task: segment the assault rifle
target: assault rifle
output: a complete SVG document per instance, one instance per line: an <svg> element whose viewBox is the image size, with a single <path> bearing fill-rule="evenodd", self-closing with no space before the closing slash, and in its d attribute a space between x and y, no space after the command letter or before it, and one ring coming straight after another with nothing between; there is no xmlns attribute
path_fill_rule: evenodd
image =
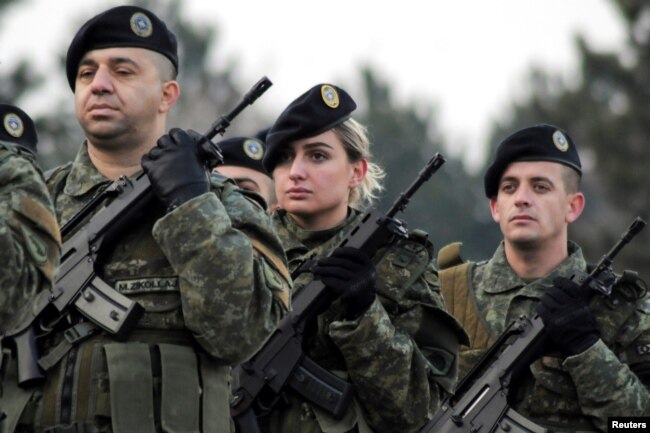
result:
<svg viewBox="0 0 650 433"><path fill-rule="evenodd" d="M531 319L521 317L508 326L477 364L473 367L460 384L455 394L444 401L433 419L422 429L419 433L490 433L494 432L523 433L544 433L548 430L522 416L509 406L508 400L511 389L516 381L519 373L541 354L545 344L544 325L540 317L536 315ZM637 218L618 242L600 261L590 274L579 272L570 277L585 294L593 291L604 296L610 296L612 287L617 284L620 278L611 269L612 260L624 246L643 229L645 223L641 218Z"/></svg>
<svg viewBox="0 0 650 433"><path fill-rule="evenodd" d="M2 334L2 343L11 346L15 351L18 367L18 382L20 386L27 386L44 378L43 371L56 363L67 351L60 351L39 359L37 338L48 333L74 309L90 321L80 321L64 331L64 338L69 343L68 347L89 336L100 328L118 340L124 339L143 314L142 306L112 288L96 274L95 264L101 261L101 254L109 243L114 241L123 228L134 221L155 197L149 178L143 171L134 179L122 177L112 183L95 197L66 223L61 230L64 237L89 217L92 211L107 199L112 198L110 202L98 211L67 240L63 242L61 260L53 290L41 292L15 322L17 325ZM223 162L220 148L210 140L218 134L223 134L230 123L246 106L250 105L273 84L264 76L251 89L230 113L216 120L205 135L198 141L199 151L209 170Z"/></svg>
<svg viewBox="0 0 650 433"><path fill-rule="evenodd" d="M308 284L296 290L292 298L292 311L280 323L272 335L251 359L237 366L233 372L238 384L231 405L231 411L238 433L260 433L258 417L268 414L287 388L292 389L308 401L339 419L343 416L352 398L352 385L323 368L305 355L302 345L306 325L334 301L330 292L320 280L313 280ZM403 211L414 193L444 164L445 160L440 154L436 154L419 173L417 178L407 190L403 192L384 215L376 211L367 212L360 222L338 246L351 246L364 251L369 257L373 257L378 249L390 243L397 238L407 238L409 234L404 223L394 217L399 211Z"/></svg>

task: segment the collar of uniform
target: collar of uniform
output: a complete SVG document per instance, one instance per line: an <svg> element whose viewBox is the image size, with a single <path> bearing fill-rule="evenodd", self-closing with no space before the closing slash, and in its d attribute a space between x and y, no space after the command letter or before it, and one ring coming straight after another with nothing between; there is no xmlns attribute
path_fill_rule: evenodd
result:
<svg viewBox="0 0 650 433"><path fill-rule="evenodd" d="M506 259L503 241L499 246L491 259L486 263L481 284L485 292L493 294L503 293L518 290L518 295L528 296L536 298L539 298L546 288L550 287L554 279L559 276L569 277L577 270L583 271L586 270L586 263L580 247L575 243L570 241L568 245L568 250L569 254L549 275L531 282L526 281L517 276L508 263Z"/></svg>
<svg viewBox="0 0 650 433"><path fill-rule="evenodd" d="M87 148L87 142L84 142L80 148L73 163L65 184L64 191L67 195L74 196L82 196L97 186L110 183L110 180L101 174L90 160L89 154Z"/></svg>
<svg viewBox="0 0 650 433"><path fill-rule="evenodd" d="M285 250L291 267L291 262L296 259L303 260L303 256L315 254L319 256L327 252L338 244L348 232L347 228L351 227L359 218L361 213L355 209L349 208L348 217L340 224L335 227L324 230L306 230L298 226L293 218L284 210L278 210L273 213L273 224Z"/></svg>

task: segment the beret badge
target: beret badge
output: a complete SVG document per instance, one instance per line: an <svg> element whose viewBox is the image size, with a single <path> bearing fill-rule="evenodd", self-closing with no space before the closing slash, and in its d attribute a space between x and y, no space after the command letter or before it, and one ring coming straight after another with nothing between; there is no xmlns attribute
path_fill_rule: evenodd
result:
<svg viewBox="0 0 650 433"><path fill-rule="evenodd" d="M148 37L153 33L153 27L151 21L145 14L140 12L136 12L131 16L130 21L130 25L132 30L136 35L144 38Z"/></svg>
<svg viewBox="0 0 650 433"><path fill-rule="evenodd" d="M13 113L9 113L4 116L3 123L4 128L8 134L16 138L18 138L22 136L24 132L24 126L22 121L19 116Z"/></svg>
<svg viewBox="0 0 650 433"><path fill-rule="evenodd" d="M553 133L552 138L553 142L557 149L563 152L564 152L568 151L569 145L569 143L567 139L561 131L558 130Z"/></svg>
<svg viewBox="0 0 650 433"><path fill-rule="evenodd" d="M339 105L339 96L336 90L332 86L326 85L321 86L321 95L324 102L327 106L333 109L337 108Z"/></svg>
<svg viewBox="0 0 650 433"><path fill-rule="evenodd" d="M243 150L246 155L250 158L254 160L261 160L264 154L262 145L259 141L251 139L244 141L243 146Z"/></svg>

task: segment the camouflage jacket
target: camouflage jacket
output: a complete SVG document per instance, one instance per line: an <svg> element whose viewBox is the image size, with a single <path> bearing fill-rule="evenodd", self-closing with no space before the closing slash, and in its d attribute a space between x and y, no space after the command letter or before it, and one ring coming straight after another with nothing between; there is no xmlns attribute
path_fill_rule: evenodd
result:
<svg viewBox="0 0 650 433"><path fill-rule="evenodd" d="M607 416L635 416L648 415L650 404L650 394L641 377L648 383L650 361L650 300L638 281L629 280L616 286L609 299L599 295L592 297L590 308L601 329L602 339L585 352L563 359L558 355L548 354L531 364L529 373L516 391L514 406L517 411L528 418L554 431L607 431ZM576 271L586 271L587 267L580 248L574 243L569 244L569 256L546 277L530 282L524 281L516 275L507 262L502 243L489 261L475 264L471 267L471 287L479 312L494 339L510 323L523 314L531 318L535 313L535 304L557 276L569 277Z"/></svg>
<svg viewBox="0 0 650 433"><path fill-rule="evenodd" d="M50 290L60 253L60 235L51 200L41 171L34 163L33 158L16 150L14 144L0 142L0 260L3 264L0 276L0 331L5 330L15 322L18 310L27 304L38 291Z"/></svg>
<svg viewBox="0 0 650 433"><path fill-rule="evenodd" d="M204 414L200 431L223 431L223 419L227 427L229 393L227 386L229 366L248 358L272 331L288 309L289 285L286 257L265 211L238 191L234 182L216 174L211 180L211 191L194 198L165 215L157 199L120 231L118 240L101 253L95 271L111 287L140 303L146 311L125 343L115 342L108 336L100 335L84 341L67 354L52 371L44 392L41 425L93 422L101 415L112 416L113 430L132 431L146 431L139 421L156 418L156 432L163 425L174 425L181 430L198 428L200 412ZM110 183L93 165L84 144L73 163L57 168L48 180L58 218L62 226L103 187ZM151 385L155 399L140 412L139 390L144 389L143 396L151 400ZM71 385L75 393L64 395Z"/></svg>
<svg viewBox="0 0 650 433"><path fill-rule="evenodd" d="M453 389L457 374L457 354L459 342L464 340L465 334L452 317L448 315L437 287L437 274L430 261L431 245L425 239L400 241L377 253L374 258L377 268L377 299L361 317L353 321L342 320L340 306L336 301L319 316L311 333L305 337L308 355L320 365L345 377L353 384L355 396L354 409L349 410L343 420L337 421L302 400L296 395L288 394L286 405L277 405L269 420L269 432L285 433L302 432L412 432L417 431L438 407L441 399ZM278 211L273 216L274 226L285 247L291 271L295 270L303 260L316 255L321 256L333 249L359 221L361 214L352 210L349 217L339 226L325 231L308 231L300 229L284 211ZM297 290L312 280L312 273L302 273L293 282Z"/></svg>

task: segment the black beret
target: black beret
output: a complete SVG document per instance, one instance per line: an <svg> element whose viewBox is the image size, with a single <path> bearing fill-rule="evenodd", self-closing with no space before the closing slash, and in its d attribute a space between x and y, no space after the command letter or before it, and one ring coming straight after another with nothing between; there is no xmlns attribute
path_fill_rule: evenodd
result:
<svg viewBox="0 0 650 433"><path fill-rule="evenodd" d="M0 104L0 119L2 119L2 128L0 128L0 141L9 142L16 144L29 151L33 154L36 154L36 147L38 139L34 124L31 118L23 111L17 107L6 104Z"/></svg>
<svg viewBox="0 0 650 433"><path fill-rule="evenodd" d="M221 150L224 162L223 165L238 166L246 167L260 172L268 176L262 164L262 159L264 154L265 146L263 142L255 138L243 137L234 137L220 141L218 144Z"/></svg>
<svg viewBox="0 0 650 433"><path fill-rule="evenodd" d="M502 174L510 163L518 161L549 161L563 164L575 170L581 175L582 173L581 164L576 146L571 138L566 132L555 126L547 124L539 124L519 130L507 137L498 145L494 160L486 172L484 179L485 194L489 198L496 196Z"/></svg>
<svg viewBox="0 0 650 433"><path fill-rule="evenodd" d="M356 104L349 94L344 90L331 84L318 84L292 102L280 115L266 136L267 151L264 157L263 163L266 170L271 174L276 164L279 151L282 147L293 141L318 135L349 119L350 115L356 108Z"/></svg>
<svg viewBox="0 0 650 433"><path fill-rule="evenodd" d="M266 143L266 138L271 128L272 127L267 127L256 132L254 137L259 140L265 143Z"/></svg>
<svg viewBox="0 0 650 433"><path fill-rule="evenodd" d="M70 87L74 92L77 71L79 64L85 53L92 50L115 47L134 47L148 49L159 53L167 57L178 71L177 41L175 36L157 16L148 10L140 7L132 6L117 6L97 15L85 23L76 34L69 47L66 59L66 73Z"/></svg>

